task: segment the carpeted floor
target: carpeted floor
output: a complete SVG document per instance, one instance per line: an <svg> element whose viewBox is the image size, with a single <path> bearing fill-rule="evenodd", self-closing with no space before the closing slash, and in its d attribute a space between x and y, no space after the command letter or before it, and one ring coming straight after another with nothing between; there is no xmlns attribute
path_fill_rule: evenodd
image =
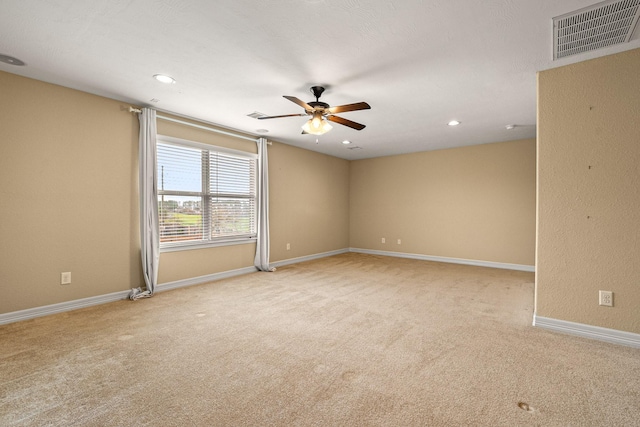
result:
<svg viewBox="0 0 640 427"><path fill-rule="evenodd" d="M157 294L154 298L134 302L123 301L0 327L0 425L5 426L592 426L640 426L640 350L553 333L531 326L534 274L494 269L350 253L284 267L273 273L257 273Z"/></svg>

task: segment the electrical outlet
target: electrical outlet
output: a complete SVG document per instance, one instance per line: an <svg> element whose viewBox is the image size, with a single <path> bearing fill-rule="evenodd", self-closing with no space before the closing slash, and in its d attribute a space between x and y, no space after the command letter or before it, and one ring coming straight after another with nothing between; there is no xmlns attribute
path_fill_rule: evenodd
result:
<svg viewBox="0 0 640 427"><path fill-rule="evenodd" d="M386 239L384 237L382 238L381 239L381 243L384 243L382 244L386 243Z"/></svg>
<svg viewBox="0 0 640 427"><path fill-rule="evenodd" d="M613 305L613 292L611 291L606 291L600 290L599 293L599 305L612 307Z"/></svg>
<svg viewBox="0 0 640 427"><path fill-rule="evenodd" d="M400 245L401 243L401 239L397 239L397 244Z"/></svg>
<svg viewBox="0 0 640 427"><path fill-rule="evenodd" d="M290 243L287 243L286 246L286 250L290 250Z"/></svg>
<svg viewBox="0 0 640 427"><path fill-rule="evenodd" d="M63 285L70 284L71 282L71 272L65 272L61 273L61 280L60 284Z"/></svg>

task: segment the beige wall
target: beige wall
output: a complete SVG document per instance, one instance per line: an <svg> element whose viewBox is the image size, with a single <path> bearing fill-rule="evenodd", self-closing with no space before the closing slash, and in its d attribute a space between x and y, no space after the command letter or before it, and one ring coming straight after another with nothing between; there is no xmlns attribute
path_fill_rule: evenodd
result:
<svg viewBox="0 0 640 427"><path fill-rule="evenodd" d="M516 141L355 161L351 163L350 247L357 248L533 266L535 249L535 140ZM380 243L383 236L387 243ZM401 245L397 245L397 239L401 239Z"/></svg>
<svg viewBox="0 0 640 427"><path fill-rule="evenodd" d="M142 282L138 241L137 172L137 118L125 111L122 103L81 92L0 72L0 204L0 313L8 312L125 290ZM72 285L60 285L60 272L72 271Z"/></svg>
<svg viewBox="0 0 640 427"><path fill-rule="evenodd" d="M349 161L274 142L269 148L271 261L278 261L349 248ZM290 250L286 250L286 243L290 243Z"/></svg>
<svg viewBox="0 0 640 427"><path fill-rule="evenodd" d="M640 48L622 53L538 73L538 228L537 247L536 312L539 316L640 333ZM598 306L598 290L614 291L614 308Z"/></svg>
<svg viewBox="0 0 640 427"><path fill-rule="evenodd" d="M53 85L0 72L0 115L2 136L0 144L0 314L126 290L142 285L139 248L137 179L138 121L136 116L127 112L128 104ZM275 143L269 149L271 172L270 188L272 200L270 207L273 261L348 248L348 161ZM198 250L161 253L159 282L163 283L253 266L255 243ZM256 144L158 120L158 133L255 152ZM72 284L60 286L60 272L72 271ZM291 243L291 251L285 251L286 242Z"/></svg>

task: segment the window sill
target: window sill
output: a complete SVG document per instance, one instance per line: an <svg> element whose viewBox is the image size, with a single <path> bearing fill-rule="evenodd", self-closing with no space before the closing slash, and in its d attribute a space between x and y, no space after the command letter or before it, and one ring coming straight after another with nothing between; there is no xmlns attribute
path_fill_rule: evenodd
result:
<svg viewBox="0 0 640 427"><path fill-rule="evenodd" d="M249 244L256 243L256 237L252 238L246 238L240 239L224 240L212 242L201 243L185 244L173 244L169 243L164 246L160 245L160 253L169 252L192 250L196 250L217 247L236 245L245 244Z"/></svg>

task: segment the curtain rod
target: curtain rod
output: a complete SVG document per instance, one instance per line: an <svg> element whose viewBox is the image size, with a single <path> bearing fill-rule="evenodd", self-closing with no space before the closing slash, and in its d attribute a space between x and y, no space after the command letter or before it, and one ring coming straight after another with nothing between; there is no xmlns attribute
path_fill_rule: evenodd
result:
<svg viewBox="0 0 640 427"><path fill-rule="evenodd" d="M156 118L159 119L173 122L197 128L238 138L255 142L257 143L259 139L244 136L225 131L211 127L200 125L169 117L160 115L156 115ZM136 113L141 113L142 110L129 106L129 112ZM272 144L269 140L266 144L270 145Z"/></svg>

